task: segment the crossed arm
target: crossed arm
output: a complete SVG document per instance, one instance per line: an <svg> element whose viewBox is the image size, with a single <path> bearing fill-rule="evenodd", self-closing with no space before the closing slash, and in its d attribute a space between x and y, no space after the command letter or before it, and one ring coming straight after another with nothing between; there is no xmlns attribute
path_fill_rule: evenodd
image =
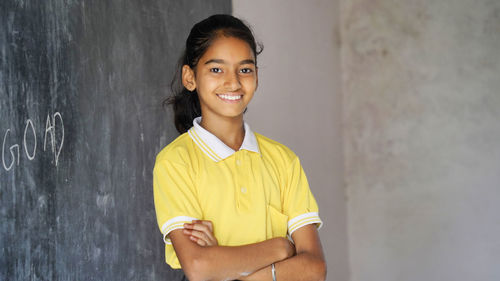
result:
<svg viewBox="0 0 500 281"><path fill-rule="evenodd" d="M286 238L275 238L256 243L240 246L219 246L213 234L212 224L208 221L193 221L193 223L185 225L185 229L176 229L169 234L182 267L189 280L193 281L202 280L272 280L270 264L275 263L277 280L325 280L326 274L326 267L319 237L315 225L307 225L295 231L292 235L295 245L291 244Z"/></svg>

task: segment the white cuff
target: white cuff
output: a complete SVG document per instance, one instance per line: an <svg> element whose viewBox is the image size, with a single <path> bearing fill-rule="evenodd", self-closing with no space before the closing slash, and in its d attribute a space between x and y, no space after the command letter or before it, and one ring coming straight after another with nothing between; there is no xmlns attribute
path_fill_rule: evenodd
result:
<svg viewBox="0 0 500 281"><path fill-rule="evenodd" d="M292 233L298 229L306 225L311 224L317 224L317 228L320 229L323 223L320 218L317 212L308 212L310 213L305 213L295 217L288 221L288 234L291 238Z"/></svg>
<svg viewBox="0 0 500 281"><path fill-rule="evenodd" d="M170 232L176 229L180 229L184 228L184 223L190 223L194 220L198 220L197 218L186 216L179 216L171 219L164 223L161 229L165 243L170 245L172 244L170 238L167 237Z"/></svg>

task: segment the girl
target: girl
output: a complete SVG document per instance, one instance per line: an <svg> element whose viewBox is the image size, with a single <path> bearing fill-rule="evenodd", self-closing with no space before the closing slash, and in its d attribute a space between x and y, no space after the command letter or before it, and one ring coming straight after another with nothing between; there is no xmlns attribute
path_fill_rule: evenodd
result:
<svg viewBox="0 0 500 281"><path fill-rule="evenodd" d="M176 129L182 134L157 155L154 171L154 199L158 223L164 237L166 261L172 268L182 268L189 280L325 280L326 267L317 230L321 223L316 202L310 191L305 174L296 155L284 145L253 132L243 120L243 115L257 88L258 82L257 56L259 52L252 32L241 20L229 15L214 15L196 24L192 29L187 39L185 52L181 59L178 72L179 88L168 101L174 108Z"/></svg>

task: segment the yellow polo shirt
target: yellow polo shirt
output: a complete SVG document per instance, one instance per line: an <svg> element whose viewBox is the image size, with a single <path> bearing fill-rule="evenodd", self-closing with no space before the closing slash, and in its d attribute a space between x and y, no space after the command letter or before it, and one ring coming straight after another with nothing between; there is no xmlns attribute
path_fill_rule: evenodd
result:
<svg viewBox="0 0 500 281"><path fill-rule="evenodd" d="M259 242L275 237L286 237L302 226L315 223L319 229L322 223L318 213L318 206L311 192L304 172L296 155L284 145L258 134L253 133L248 125L244 123L245 135L241 148L236 152L215 136L200 126L201 116L193 120L193 127L164 148L157 156L154 171L154 200L158 224L164 237L166 262L173 268L180 268L180 264L168 235L173 230L183 228L183 224L198 219L212 221L215 235L220 245L235 246Z"/></svg>

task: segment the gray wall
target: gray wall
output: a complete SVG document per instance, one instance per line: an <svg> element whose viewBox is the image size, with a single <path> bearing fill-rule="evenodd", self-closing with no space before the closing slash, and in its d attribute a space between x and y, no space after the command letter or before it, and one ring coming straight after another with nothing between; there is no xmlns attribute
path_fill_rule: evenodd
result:
<svg viewBox="0 0 500 281"><path fill-rule="evenodd" d="M348 199L348 217L350 264L352 270L351 281L442 280L500 280L500 30L500 2L480 0L412 1L388 1L359 0L355 1L342 1L342 40L343 102L345 169Z"/></svg>
<svg viewBox="0 0 500 281"><path fill-rule="evenodd" d="M259 87L245 117L255 131L277 140L290 147L300 158L308 177L311 188L318 202L324 225L320 232L328 264L328 280L348 281L348 272L346 218L346 205L343 187L343 167L340 129L341 123L340 61L338 39L338 1L315 0L311 1L290 0L270 1L260 0L254 1L233 0L233 13L247 20L253 27L258 39L265 43L264 51L258 59L259 69Z"/></svg>
<svg viewBox="0 0 500 281"><path fill-rule="evenodd" d="M321 233L329 265L328 280L377 281L406 280L500 280L500 218L500 81L500 1L375 1L371 0L293 1L249 1L233 0L233 13L249 20L266 47L260 59L260 87L246 118L257 131L288 144L301 157L326 224Z"/></svg>

